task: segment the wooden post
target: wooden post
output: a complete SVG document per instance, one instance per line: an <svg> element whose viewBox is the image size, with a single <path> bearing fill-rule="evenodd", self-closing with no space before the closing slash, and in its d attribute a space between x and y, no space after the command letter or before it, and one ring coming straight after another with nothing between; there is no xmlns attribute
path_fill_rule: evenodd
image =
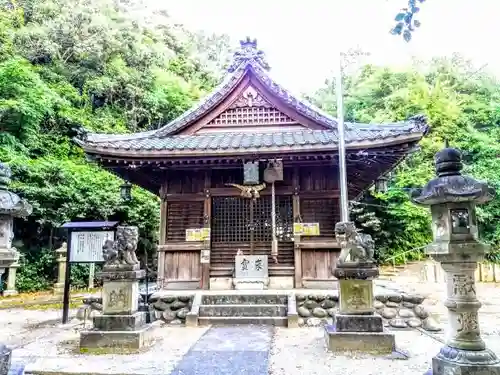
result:
<svg viewBox="0 0 500 375"><path fill-rule="evenodd" d="M206 171L205 175L204 190L205 195L204 206L204 227L209 228L211 227L211 197L210 193L211 181L211 176L210 171ZM210 283L210 259L208 263L201 263L202 271L202 289L209 289ZM202 251L211 251L211 240L209 240L204 242L204 247ZM203 257L203 254L200 254L200 261Z"/></svg>
<svg viewBox="0 0 500 375"><path fill-rule="evenodd" d="M294 284L295 288L302 288L302 259L300 243L300 236L294 236ZM299 182L299 167L294 167L293 171L292 180L294 191L293 199L292 203L293 207L293 219L295 223L300 217L300 202L299 189L300 191Z"/></svg>
<svg viewBox="0 0 500 375"><path fill-rule="evenodd" d="M166 193L167 195L167 186L169 180L165 179L164 183L160 189L160 197L161 201L160 208L160 217L159 240L159 245L166 245L167 227L167 219L168 211ZM164 287L165 271L165 250L158 250L158 267L157 284L160 289Z"/></svg>

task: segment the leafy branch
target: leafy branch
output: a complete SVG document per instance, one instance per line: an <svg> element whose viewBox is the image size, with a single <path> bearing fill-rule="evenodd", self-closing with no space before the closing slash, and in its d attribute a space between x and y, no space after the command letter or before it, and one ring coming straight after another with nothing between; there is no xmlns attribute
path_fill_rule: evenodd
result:
<svg viewBox="0 0 500 375"><path fill-rule="evenodd" d="M421 26L420 20L415 19L415 15L420 11L420 7L417 6L417 3L422 3L426 0L408 0L408 8L402 8L400 12L395 16L396 25L392 28L390 32L394 35L402 35L405 41L408 42L412 39L412 34L415 30Z"/></svg>

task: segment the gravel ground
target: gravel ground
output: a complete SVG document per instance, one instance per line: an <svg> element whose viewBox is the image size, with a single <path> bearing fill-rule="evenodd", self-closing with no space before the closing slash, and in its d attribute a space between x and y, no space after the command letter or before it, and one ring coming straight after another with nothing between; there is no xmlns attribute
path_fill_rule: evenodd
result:
<svg viewBox="0 0 500 375"><path fill-rule="evenodd" d="M28 358L25 373L49 372L101 374L170 374L186 353L199 339L205 332L207 328L162 327L154 330L153 334L155 342L150 348L140 353L128 354L122 354L82 355L78 353L79 329L66 330L38 340L13 351L13 361L21 361Z"/></svg>
<svg viewBox="0 0 500 375"><path fill-rule="evenodd" d="M61 310L37 310L8 309L0 311L0 337L3 342L14 348L13 363L23 363L28 365L27 369L39 369L68 372L80 371L84 369L99 369L101 373L122 373L169 374L206 331L206 328L162 327L158 332L158 341L150 350L139 354L87 356L75 354L81 323L77 322L65 327L60 325ZM409 353L410 358L406 360L394 360L366 355L336 355L327 351L322 328L316 327L293 329L275 328L269 355L269 373L273 375L322 375L326 374L353 375L361 372L366 375L395 374L420 375L428 370L431 359L442 345L439 341L444 339L445 333L436 334L432 337L417 331L395 331L397 348ZM482 334L489 348L500 355L500 284L478 284L477 289L479 297L483 302L483 307L480 311L480 319ZM430 297L427 303L438 316L443 325L446 325L446 311L441 304L444 298L444 285L438 284L409 283L403 286L399 283L390 282L388 286L400 285L399 289L418 291Z"/></svg>
<svg viewBox="0 0 500 375"><path fill-rule="evenodd" d="M393 360L380 357L359 354L347 355L338 355L327 352L322 328L314 328L306 328L292 329L280 328L276 329L270 356L270 375L288 375L292 374L303 375L353 375L361 373L365 375L396 374L422 374L428 370L430 361L433 355L437 353L441 344L428 336L416 331L395 332L397 347L410 353L410 360Z"/></svg>

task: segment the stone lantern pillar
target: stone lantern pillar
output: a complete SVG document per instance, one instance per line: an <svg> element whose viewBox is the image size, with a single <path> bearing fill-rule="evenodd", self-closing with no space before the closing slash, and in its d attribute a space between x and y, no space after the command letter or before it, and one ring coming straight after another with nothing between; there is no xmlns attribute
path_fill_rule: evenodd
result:
<svg viewBox="0 0 500 375"><path fill-rule="evenodd" d="M60 248L56 249L58 268L58 276L57 281L54 285L53 289L53 293L57 295L63 295L64 291L64 285L66 276L67 248L67 243L63 242Z"/></svg>
<svg viewBox="0 0 500 375"><path fill-rule="evenodd" d="M446 148L436 154L435 163L437 177L428 182L426 186L413 192L412 199L417 204L430 207L432 218L432 228L434 240L426 249L427 253L440 263L447 277L447 298L444 303L448 310L449 324L449 331L445 346L440 351L432 360L432 375L500 374L500 361L494 353L486 347L481 337L478 316L478 311L481 305L476 294L474 273L478 262L482 260L487 248L485 244L479 242L475 208L476 204L484 203L492 199L494 191L485 184L467 176L461 174L462 164L460 151L452 148Z"/></svg>
<svg viewBox="0 0 500 375"><path fill-rule="evenodd" d="M16 249L12 247L13 233L13 219L16 217L24 217L30 215L32 211L32 207L18 196L14 193L8 190L11 176L11 169L6 165L0 162L0 280L6 269L9 268L10 277L7 281L8 293L13 294L15 291L15 267L19 258L19 254ZM6 375L10 366L11 351L0 343L0 375Z"/></svg>

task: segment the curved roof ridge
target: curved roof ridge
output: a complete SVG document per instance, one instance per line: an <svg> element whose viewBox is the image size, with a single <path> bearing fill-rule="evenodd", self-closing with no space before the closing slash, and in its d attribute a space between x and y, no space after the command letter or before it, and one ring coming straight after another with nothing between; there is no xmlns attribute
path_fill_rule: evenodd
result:
<svg viewBox="0 0 500 375"><path fill-rule="evenodd" d="M202 98L193 106L187 110L182 114L161 127L155 130L155 135L162 136L170 135L173 132L180 129L211 109L214 106L220 103L233 88L239 83L245 72L245 66L239 68L232 73L227 74L219 85L216 86L209 94Z"/></svg>

